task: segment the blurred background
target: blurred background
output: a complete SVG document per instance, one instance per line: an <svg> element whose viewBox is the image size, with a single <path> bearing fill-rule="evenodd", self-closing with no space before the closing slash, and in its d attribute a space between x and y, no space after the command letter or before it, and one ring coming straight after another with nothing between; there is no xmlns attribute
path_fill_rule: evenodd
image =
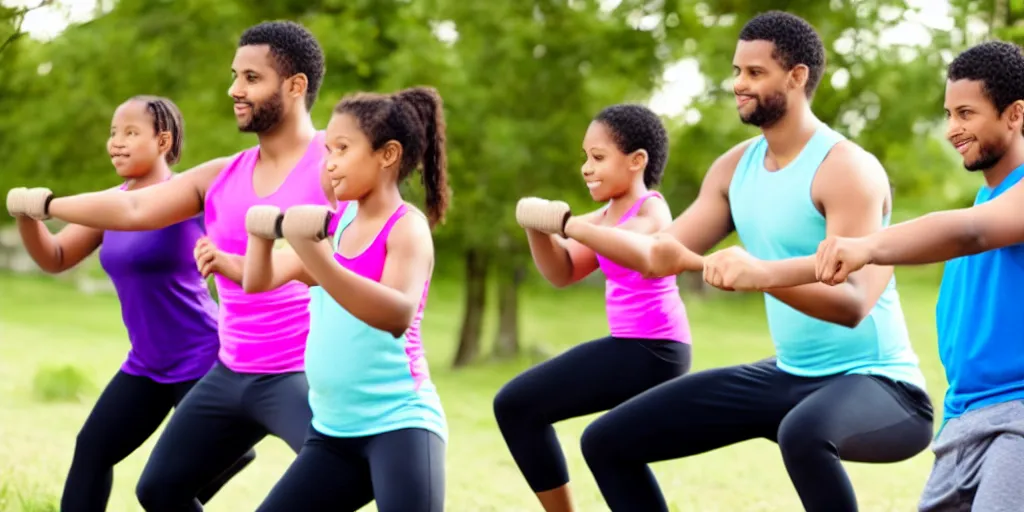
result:
<svg viewBox="0 0 1024 512"><path fill-rule="evenodd" d="M578 212L595 208L580 178L581 141L589 121L604 105L643 102L665 117L672 145L662 190L676 215L689 205L709 164L728 147L758 132L739 123L731 90L731 61L739 29L751 16L774 8L803 16L818 29L828 49L828 67L812 104L819 117L875 154L887 168L895 193L895 222L936 209L970 205L982 177L965 172L944 136L944 67L958 51L989 37L1022 40L1023 0L835 0L814 2L774 0L321 0L1 0L0 11L0 187L45 186L62 195L107 188L119 183L104 148L115 106L136 93L168 96L182 108L186 124L184 152L178 170L255 145L255 136L237 132L227 91L237 38L246 27L269 19L291 19L311 28L325 49L328 70L312 117L323 128L335 102L355 90L389 91L422 83L438 88L445 100L453 203L448 222L435 233L438 261L423 334L453 431L448 454L448 511L540 510L498 435L489 403L497 389L516 373L577 343L607 334L601 275L561 291L540 280L514 217L514 202L525 194L567 200ZM0 510L55 511L77 431L102 388L122 362L128 347L117 302L95 257L59 276L43 276L23 252L10 217L0 221ZM676 510L725 511L800 510L775 445L755 440L711 454L653 466ZM749 361L772 354L760 295L709 292L695 275L679 277L695 334L695 370ZM903 303L938 414L945 384L935 351L933 308L941 267L929 266L898 271ZM886 466L848 465L865 511L912 510L931 465L930 452L909 461ZM294 456L278 439L259 444L259 458L207 506L212 511L253 510ZM606 510L579 453L578 438L591 416L559 425L581 511ZM110 510L140 511L132 491L155 437L117 468ZM420 202L420 186L410 179L408 198Z"/></svg>

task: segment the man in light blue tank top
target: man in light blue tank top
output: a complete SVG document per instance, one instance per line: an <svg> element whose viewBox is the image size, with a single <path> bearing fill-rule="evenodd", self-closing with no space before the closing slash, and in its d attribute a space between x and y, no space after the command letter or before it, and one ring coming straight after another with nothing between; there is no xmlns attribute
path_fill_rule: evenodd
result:
<svg viewBox="0 0 1024 512"><path fill-rule="evenodd" d="M960 511L1016 511L1024 507L1024 335L1024 315L1020 314L1024 295L1024 185L1019 184L1024 176L1024 55L1016 45L996 41L980 44L959 55L949 66L944 109L948 119L947 137L960 153L967 171L982 171L985 179L973 207L934 213L861 238L829 238L818 251L818 272L823 283L842 283L850 272L869 265L927 264L946 261L936 312L939 352L948 380L942 427L933 446L936 458L918 507L921 512Z"/></svg>
<svg viewBox="0 0 1024 512"><path fill-rule="evenodd" d="M876 232L887 223L892 203L887 175L877 159L816 119L809 104L825 68L825 51L819 36L807 22L789 13L771 12L754 17L741 31L733 61L738 112L743 122L760 127L763 134L731 148L710 167L696 201L663 233L651 237L607 232L583 242L620 264L654 276L703 268L706 281L723 289L764 291L769 325L777 356L760 362L689 374L646 392L597 419L583 435L583 453L611 510L669 510L646 464L695 455L753 438L777 441L791 479L806 511L858 511L856 495L840 460L879 463L903 461L927 448L932 432L932 407L907 331L891 268L868 267L837 288L816 281L814 252L827 235L858 236ZM700 259L735 229L744 247L733 247Z"/></svg>

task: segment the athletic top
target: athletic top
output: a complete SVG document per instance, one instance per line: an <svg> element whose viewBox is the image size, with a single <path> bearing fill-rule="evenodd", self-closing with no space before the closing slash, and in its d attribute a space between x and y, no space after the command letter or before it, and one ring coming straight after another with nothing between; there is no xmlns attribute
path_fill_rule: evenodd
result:
<svg viewBox="0 0 1024 512"><path fill-rule="evenodd" d="M430 283L428 278L414 319L407 331L400 338L370 326L344 309L321 286L310 287L310 331L306 348L307 378L310 387L309 402L313 413L312 426L320 433L334 437L360 437L409 428L427 429L447 441L447 423L438 393L431 380L420 335L420 328ZM364 278L379 282L382 276L387 254L386 243L392 227L409 209L404 203L394 212L367 248L352 260L337 253L342 233L355 217L358 207L357 203L348 203L336 217L333 240L336 262Z"/></svg>
<svg viewBox="0 0 1024 512"><path fill-rule="evenodd" d="M123 321L132 346L120 370L131 375L146 377L161 383L173 383L197 379L206 374L216 361L218 346L217 321L217 305L211 297L207 284L197 269L193 253L196 242L205 233L199 216L161 229L146 231L104 231L99 253L99 261L113 283L120 302Z"/></svg>
<svg viewBox="0 0 1024 512"><path fill-rule="evenodd" d="M949 419L978 408L1024 398L1024 317L1021 313L1021 305L1024 301L1024 243L949 260L945 265L936 308L936 315L939 355L945 369L948 386L944 403L944 418ZM993 199L1020 182L1024 175L1024 165L1016 169L994 189L984 186L979 190L974 204L978 205Z"/></svg>
<svg viewBox="0 0 1024 512"><path fill-rule="evenodd" d="M881 375L925 389L925 381L910 340L893 277L868 315L854 328L816 319L785 304L768 293L764 293L769 327L777 354L777 365L781 370L797 376L814 377L848 373ZM768 261L813 256L826 236L826 220L813 203L811 193L812 183L819 167L833 147L846 138L823 123L794 161L778 171L769 171L763 166L768 144L762 134L748 146L736 168L728 192L732 218L741 242L753 257ZM891 216L885 215L883 222L887 226Z"/></svg>
<svg viewBox="0 0 1024 512"><path fill-rule="evenodd" d="M598 254L597 258L601 270L606 276L605 292L607 317L612 337L620 338L659 339L690 343L691 335L686 310L682 301L675 276L647 279L640 273L621 266ZM636 215L645 200L652 197L664 198L657 191L650 191L638 199L618 221L615 226L621 225Z"/></svg>
<svg viewBox="0 0 1024 512"><path fill-rule="evenodd" d="M264 293L246 294L240 285L216 274L215 279L220 302L220 361L231 370L242 373L276 373L303 371L303 349L308 330L309 315L308 310L309 293L307 285L294 281ZM245 255L248 235L245 226L245 217L250 207L257 205L274 205L283 211L294 205L312 204L330 206L320 183L321 162L326 153L322 132L318 132L307 149L306 153L277 190L268 196L258 198L253 187L253 171L259 157L259 145L237 154L208 188L205 200L205 220L210 240L223 252L238 255Z"/></svg>

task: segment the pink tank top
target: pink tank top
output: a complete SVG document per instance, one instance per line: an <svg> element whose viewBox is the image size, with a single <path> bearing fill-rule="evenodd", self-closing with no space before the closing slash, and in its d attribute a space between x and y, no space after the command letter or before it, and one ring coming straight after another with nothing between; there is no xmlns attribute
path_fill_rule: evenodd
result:
<svg viewBox="0 0 1024 512"><path fill-rule="evenodd" d="M305 284L294 281L264 293L246 294L241 286L219 275L214 275L219 297L219 359L227 368L240 373L279 373L303 371L305 343L309 327L309 291ZM220 250L231 254L244 255L247 245L245 219L248 209L255 205L272 205L284 210L295 205L311 204L329 206L320 183L321 162L326 153L322 132L318 132L302 158L277 190L268 196L258 198L253 187L253 171L259 157L259 146L251 148L237 155L215 179L208 189L205 200L205 222L209 238Z"/></svg>
<svg viewBox="0 0 1024 512"><path fill-rule="evenodd" d="M380 282L387 257L387 242L390 232L397 221L408 212L408 206L403 203L394 212L368 247L351 259L340 254L340 238L334 257L340 265L357 274L373 281ZM408 369L417 387L430 377L420 334L420 327L424 312L431 280L427 279L425 286L413 320L404 335L405 341L405 354L408 359ZM339 212L332 220L328 230L334 234L343 215Z"/></svg>
<svg viewBox="0 0 1024 512"><path fill-rule="evenodd" d="M619 338L672 340L677 342L690 343L691 337L686 310L680 295L675 275L652 279L645 278L638 272L622 267L598 254L597 258L602 271L606 276L606 312L612 336ZM615 225L621 225L637 214L644 201L652 197L663 199L660 193L652 190L636 201Z"/></svg>

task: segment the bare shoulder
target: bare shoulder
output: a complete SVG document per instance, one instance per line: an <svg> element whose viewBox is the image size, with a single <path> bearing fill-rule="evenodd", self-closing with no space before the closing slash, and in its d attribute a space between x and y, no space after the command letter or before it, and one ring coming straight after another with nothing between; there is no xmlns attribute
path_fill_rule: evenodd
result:
<svg viewBox="0 0 1024 512"><path fill-rule="evenodd" d="M637 212L637 216L649 218L656 221L661 225L663 220L664 227L672 222L672 216L670 208L666 200L661 197L655 196L649 198L643 202Z"/></svg>
<svg viewBox="0 0 1024 512"><path fill-rule="evenodd" d="M433 244L432 234L428 219L424 213L406 202L408 207L407 214L401 216L394 224L388 237L387 243L388 249L410 250L424 247L431 248Z"/></svg>
<svg viewBox="0 0 1024 512"><path fill-rule="evenodd" d="M840 174L833 171L849 171L844 174L852 174L864 178L884 178L887 182L887 174L879 159L873 154L849 139L836 143L822 163L822 169L835 174Z"/></svg>
<svg viewBox="0 0 1024 512"><path fill-rule="evenodd" d="M819 211L826 212L834 208L846 208L879 207L883 215L892 211L892 191L886 170L877 157L852 141L841 141L833 147L822 163L812 183L811 192L815 204Z"/></svg>
<svg viewBox="0 0 1024 512"><path fill-rule="evenodd" d="M175 179L185 181L196 188L204 197L209 187L220 173L221 173L235 157L234 156L216 158L202 163L185 171L175 175Z"/></svg>
<svg viewBox="0 0 1024 512"><path fill-rule="evenodd" d="M419 210L421 208L407 201L406 204L406 208L408 208L410 212L414 213L418 215L424 219L422 220L427 220L427 214L423 213L423 210Z"/></svg>
<svg viewBox="0 0 1024 512"><path fill-rule="evenodd" d="M889 180L886 170L878 158L873 154L852 141L845 140L837 143L831 150L822 163L819 173L822 179L820 183L828 189L835 189L842 190L847 187L851 187L856 190L866 189L875 190L889 190Z"/></svg>
<svg viewBox="0 0 1024 512"><path fill-rule="evenodd" d="M733 146L717 158L711 165L705 176L704 181L706 185L721 189L723 192L727 190L737 167L744 154L750 146L762 136L756 136L743 141Z"/></svg>

